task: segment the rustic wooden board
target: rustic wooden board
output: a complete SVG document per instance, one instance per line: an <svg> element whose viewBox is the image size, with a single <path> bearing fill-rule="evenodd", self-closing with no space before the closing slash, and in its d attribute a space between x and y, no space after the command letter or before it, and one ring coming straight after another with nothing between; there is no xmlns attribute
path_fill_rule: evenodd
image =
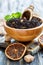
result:
<svg viewBox="0 0 43 65"><path fill-rule="evenodd" d="M35 60L34 61L30 63L26 63L23 59L22 57L22 59L18 61L14 61L10 60L6 57L4 53L4 49L0 48L0 65L43 65L43 51L38 52L40 53L35 54Z"/></svg>

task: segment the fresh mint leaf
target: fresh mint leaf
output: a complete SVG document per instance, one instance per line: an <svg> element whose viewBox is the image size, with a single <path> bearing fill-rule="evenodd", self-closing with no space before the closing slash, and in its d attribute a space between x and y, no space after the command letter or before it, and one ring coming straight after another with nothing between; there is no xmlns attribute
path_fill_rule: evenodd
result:
<svg viewBox="0 0 43 65"><path fill-rule="evenodd" d="M13 17L11 15L7 15L3 18L5 18L6 21L7 19L7 21L11 19Z"/></svg>
<svg viewBox="0 0 43 65"><path fill-rule="evenodd" d="M15 12L17 13L12 13L12 17L15 18L20 18L21 17L21 13L19 12Z"/></svg>

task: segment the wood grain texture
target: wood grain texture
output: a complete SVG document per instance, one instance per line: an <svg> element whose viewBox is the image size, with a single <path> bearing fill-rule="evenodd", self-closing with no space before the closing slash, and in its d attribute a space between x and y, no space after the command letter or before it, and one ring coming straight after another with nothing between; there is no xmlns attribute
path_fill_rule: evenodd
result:
<svg viewBox="0 0 43 65"><path fill-rule="evenodd" d="M23 59L22 57L22 59L18 61L14 61L10 60L6 57L4 53L4 49L0 48L0 65L43 65L43 51L39 52L40 53L35 54L35 58L33 62L29 63L26 63Z"/></svg>

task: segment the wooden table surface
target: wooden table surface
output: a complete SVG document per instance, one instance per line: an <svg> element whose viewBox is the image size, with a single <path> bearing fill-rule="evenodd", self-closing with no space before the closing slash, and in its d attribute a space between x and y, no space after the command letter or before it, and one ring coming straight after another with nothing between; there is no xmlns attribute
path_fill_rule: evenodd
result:
<svg viewBox="0 0 43 65"><path fill-rule="evenodd" d="M38 53L34 55L35 57L34 61L30 63L26 63L23 59L23 57L21 60L17 61L13 61L9 59L6 57L4 51L6 50L4 48L0 48L0 65L43 65L43 50L39 51Z"/></svg>

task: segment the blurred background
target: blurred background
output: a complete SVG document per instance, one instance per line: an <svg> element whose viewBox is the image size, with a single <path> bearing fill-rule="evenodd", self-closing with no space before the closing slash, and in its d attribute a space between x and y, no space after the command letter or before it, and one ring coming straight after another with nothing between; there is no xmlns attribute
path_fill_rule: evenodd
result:
<svg viewBox="0 0 43 65"><path fill-rule="evenodd" d="M2 18L7 14L8 14L19 11L22 12L23 12L23 10L31 4L33 4L35 9L33 10L36 12L42 17L43 17L43 0L0 0L0 18Z"/></svg>

